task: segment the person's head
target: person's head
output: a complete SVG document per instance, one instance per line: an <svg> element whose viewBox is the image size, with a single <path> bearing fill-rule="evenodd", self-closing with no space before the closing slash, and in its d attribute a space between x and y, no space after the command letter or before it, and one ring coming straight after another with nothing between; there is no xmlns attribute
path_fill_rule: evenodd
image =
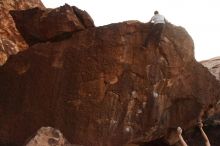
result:
<svg viewBox="0 0 220 146"><path fill-rule="evenodd" d="M159 12L158 11L154 11L154 15L159 14Z"/></svg>

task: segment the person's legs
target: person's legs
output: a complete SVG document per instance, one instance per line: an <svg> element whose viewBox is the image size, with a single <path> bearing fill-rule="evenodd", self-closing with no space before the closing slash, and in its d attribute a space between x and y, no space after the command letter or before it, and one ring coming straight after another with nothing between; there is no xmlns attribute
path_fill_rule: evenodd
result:
<svg viewBox="0 0 220 146"><path fill-rule="evenodd" d="M159 24L154 24L147 37L145 41L145 46L147 47L149 44L149 42L154 42L152 43L156 45L154 46L158 46L158 45L160 41L161 35L163 31L164 27L164 24L162 23L157 23Z"/></svg>
<svg viewBox="0 0 220 146"><path fill-rule="evenodd" d="M162 34L164 28L164 24L162 23L158 23L160 24L156 24L156 28L155 39L157 43L159 43L161 38L161 34Z"/></svg>

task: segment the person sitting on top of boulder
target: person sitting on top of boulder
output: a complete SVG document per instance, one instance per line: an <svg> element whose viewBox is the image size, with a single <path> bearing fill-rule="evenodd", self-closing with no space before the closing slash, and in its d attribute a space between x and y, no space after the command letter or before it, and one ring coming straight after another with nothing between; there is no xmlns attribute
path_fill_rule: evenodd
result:
<svg viewBox="0 0 220 146"><path fill-rule="evenodd" d="M198 123L198 126L201 132L203 138L205 142L205 146L211 146L211 145L207 136L203 130L202 126L203 128L203 124L200 120ZM188 146L184 140L182 136L182 131L181 127L179 127L177 128L177 132L180 142L180 144L183 146Z"/></svg>
<svg viewBox="0 0 220 146"><path fill-rule="evenodd" d="M164 16L158 13L160 12L156 11L155 10L154 15L150 20L149 22L152 23L152 22L154 23L153 27L150 32L147 38L148 39L145 44L146 47L148 44L149 39L151 38L156 41L157 45L159 44L160 38L164 28L166 22L167 22Z"/></svg>

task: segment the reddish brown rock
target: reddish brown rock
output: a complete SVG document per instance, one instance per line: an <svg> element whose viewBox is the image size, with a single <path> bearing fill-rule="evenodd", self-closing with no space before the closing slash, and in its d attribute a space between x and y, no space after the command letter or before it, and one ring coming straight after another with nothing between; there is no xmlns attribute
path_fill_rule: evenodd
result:
<svg viewBox="0 0 220 146"><path fill-rule="evenodd" d="M206 118L204 122L205 128L204 126L204 130L206 133L212 146L219 146L220 144L219 138L220 128L220 99L217 103L212 106L210 106L210 108L206 113ZM201 134L198 129L199 128L195 128L189 131L184 135L187 142L190 146L193 146L204 145L204 140L201 136ZM216 78L216 79L220 80L220 58L218 57L216 57L211 59L202 61L200 63L206 67Z"/></svg>
<svg viewBox="0 0 220 146"><path fill-rule="evenodd" d="M90 28L95 26L93 21L89 14L85 11L83 11L78 8L74 6L72 6L73 11L74 11L82 25L86 28Z"/></svg>
<svg viewBox="0 0 220 146"><path fill-rule="evenodd" d="M1 66L6 62L8 57L6 53L2 51L0 51L0 66Z"/></svg>
<svg viewBox="0 0 220 146"><path fill-rule="evenodd" d="M69 141L86 146L120 146L130 143L151 141L160 138L169 137L169 133L174 128L180 126L184 129L188 129L194 126L199 116L201 110L207 110L212 105L216 104L219 98L219 82L209 72L205 67L195 61L194 56L194 48L192 39L184 29L170 24L166 25L159 47L150 46L147 48L143 47L147 35L152 25L135 22L124 22L80 31L73 34L71 38L62 41L37 44L26 51L22 52L15 56L11 57L5 65L0 68L0 116L0 140L1 143L11 143L20 145L39 128L45 125L56 127L62 131Z"/></svg>
<svg viewBox="0 0 220 146"><path fill-rule="evenodd" d="M9 13L10 10L22 10L30 8L37 7L44 8L44 7L40 0L0 0L0 65L4 64L5 60L5 58L6 60L8 55L17 53L19 50L23 50L27 48L28 46L16 28L13 20Z"/></svg>
<svg viewBox="0 0 220 146"><path fill-rule="evenodd" d="M216 78L216 79L220 80L220 57L216 57L208 60L201 61L202 64L209 69L209 70Z"/></svg>
<svg viewBox="0 0 220 146"><path fill-rule="evenodd" d="M51 40L58 40L63 39L70 36L73 32L78 31L89 28L94 27L94 24L92 19L86 11L83 11L75 7L72 7L66 4L65 5L55 9L45 9L43 10L39 8L29 9L30 10L16 11L12 11L11 13L18 29L28 44L32 45L39 42L43 42Z"/></svg>
<svg viewBox="0 0 220 146"><path fill-rule="evenodd" d="M220 57L216 57L208 60L201 61L201 64L205 66L216 78L218 80L220 80ZM220 121L220 100L219 100L216 105L214 105L208 113L207 112L209 118L215 119L214 120L214 124L216 119L217 122L217 124L218 122L220 126L220 122L217 121Z"/></svg>

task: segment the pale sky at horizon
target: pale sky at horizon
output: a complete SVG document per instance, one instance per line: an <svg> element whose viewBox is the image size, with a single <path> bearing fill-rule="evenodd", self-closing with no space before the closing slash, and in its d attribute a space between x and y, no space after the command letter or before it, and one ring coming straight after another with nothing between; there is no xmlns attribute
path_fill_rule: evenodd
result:
<svg viewBox="0 0 220 146"><path fill-rule="evenodd" d="M115 23L130 20L137 20L141 22L148 22L153 15L153 11L157 10L163 15L165 16L168 21L175 25L184 27L194 40L195 50L195 57L197 61L209 59L215 57L220 56L220 44L219 46L220 38L220 17L218 16L220 13L220 1L216 0L166 0L41 0L47 8L53 8L58 7L66 3L73 6L76 6L80 9L87 11L93 19L96 26L107 25L111 23Z"/></svg>

